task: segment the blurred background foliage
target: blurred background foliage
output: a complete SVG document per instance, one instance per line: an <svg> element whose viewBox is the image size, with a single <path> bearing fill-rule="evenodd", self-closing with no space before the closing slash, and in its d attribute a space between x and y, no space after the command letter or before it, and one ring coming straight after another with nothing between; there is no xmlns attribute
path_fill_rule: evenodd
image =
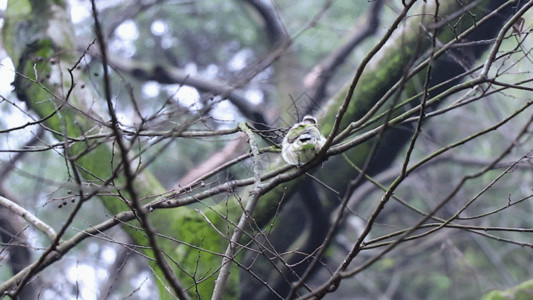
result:
<svg viewBox="0 0 533 300"><path fill-rule="evenodd" d="M111 53L126 62L123 66L138 66L136 70L115 68L111 73L119 120L125 128L133 128L137 121L136 108L152 118L149 129L168 130L197 113L217 97L207 92L176 83L165 83L160 70L169 66L209 81L219 80L223 85L235 86L255 108L263 112L269 123L280 129L278 135L301 116L300 108L313 101L303 79L330 53L341 45L351 33L360 28L371 1L278 0L272 2L284 27L277 33L268 28L247 1L126 0L99 0L98 4ZM512 287L533 277L531 248L533 223L531 150L533 144L530 133L518 143L505 163L511 163L527 152L524 162L505 172L505 176L492 185L494 178L504 171L506 164L466 183L460 191L436 216L443 218L450 217L468 200L490 185L490 193L486 193L460 216L465 218L512 206L478 220L465 220L464 224L511 228L527 228L530 232L485 232L497 238L487 238L469 231L448 228L422 239L404 243L360 275L343 281L331 299L476 299L491 290ZM128 241L126 234L117 227L101 236L85 241L61 261L40 273L43 284L42 299L68 299L78 294L83 299L101 299L111 290L109 300L130 296L136 299L153 299L156 281L144 258L125 244L110 243L110 239ZM420 210L430 211L465 174L473 174L501 153L513 141L517 130L531 117L531 108L505 125L461 147L409 176L395 194ZM67 215L73 206L66 186L65 162L56 151L30 152L3 181L3 187L26 208L55 228L59 228L63 220L57 215ZM487 127L509 115L530 98L530 90L509 89L427 120L421 137L412 153L414 161ZM188 173L232 143L234 137L223 137L177 140L164 148L160 143L148 149L147 157L158 156L148 167L167 189L178 187ZM365 183L356 192L361 200L352 205L350 215L326 253L322 268L310 279L309 286L318 286L330 276L330 272L342 261L383 192ZM351 52L328 86L327 94L331 96L346 85L361 60L386 30L402 7L400 1L385 1L376 34L368 38ZM500 81L520 82L532 78L531 39L518 36L505 40L501 51L512 51L499 66ZM418 220L418 215L398 202L392 200L378 219L368 240L408 227ZM193 125L191 129L217 129L234 127L239 121L248 120L228 100L213 105L208 117ZM0 123L3 129L26 123L33 113L17 100L10 86L3 85ZM71 0L69 4L81 52L94 38L89 1ZM105 220L111 216L98 201L89 201L67 233L66 238L96 222ZM278 47L283 36L295 37L291 48L277 61L262 70L245 85L241 82L261 60ZM102 96L102 67L95 55L83 58L82 67L90 85ZM13 134L0 134L1 149L20 149L35 131L28 128ZM252 166L243 162L208 180L213 183L252 176ZM30 227L24 230L35 257L44 247L45 239ZM12 274L7 265L7 254L0 253L0 280L7 280ZM7 54L1 50L2 76L15 76ZM524 18L523 34L529 34L533 21L529 11ZM406 152L404 148L389 170L398 171ZM375 177L386 185L395 179L386 171ZM378 250L367 249L354 262L362 262ZM4 151L1 155L2 165L11 160L16 153ZM443 105L454 103L462 95L453 95ZM58 142L46 132L42 138L50 143ZM278 159L274 153L266 160L265 165ZM245 154L248 148L238 148L235 154ZM137 108L132 105L132 97L136 98ZM513 52L520 38L520 48ZM141 142L150 144L151 140L147 138Z"/></svg>

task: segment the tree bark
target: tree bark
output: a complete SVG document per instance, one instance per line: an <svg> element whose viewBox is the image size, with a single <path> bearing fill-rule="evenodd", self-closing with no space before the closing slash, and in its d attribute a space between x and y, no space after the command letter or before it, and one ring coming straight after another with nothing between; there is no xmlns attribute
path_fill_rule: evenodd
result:
<svg viewBox="0 0 533 300"><path fill-rule="evenodd" d="M406 25L396 32L365 69L350 100L350 104L341 124L342 129L363 117L379 100L413 68L417 59L431 51L431 37L424 31L434 26L432 17L421 15L410 16ZM438 29L438 42L442 45L453 41L462 33L470 29L474 30L458 43L490 41L494 39L504 24L524 3L513 4L508 1L440 1L439 20L446 20ZM410 139L415 130L408 124L388 127L378 139L374 138L364 142L345 153L346 157L362 169L369 158L371 162L365 170L368 175L375 175L387 168ZM471 45L449 50L435 59L432 69L429 85L430 93L428 98L435 96L453 87L466 78L465 73L493 43L472 43ZM314 176L330 189L339 192L340 196L353 191L348 189L350 182L359 175L340 154L330 158L313 172ZM256 220L261 227L269 223L269 218L278 207L281 198L286 204L293 195L316 184L312 179L299 179L282 185L264 196L255 212ZM282 253L290 249L302 249L306 246L301 244L301 236L308 236L307 244L317 245L323 243L326 233L322 230L317 230L310 226L285 226L270 236L269 243L280 246L277 251ZM389 106L399 98L404 99L415 97L411 104L396 110L392 115L397 115L419 104L422 98L421 94L427 68L423 68L417 73L411 75L399 92L392 95L387 101ZM283 296L290 288L290 278L300 275L306 261L301 262L302 255L284 256L286 263L290 265L300 261L297 268L288 269L278 265L284 272L270 281L270 285L280 287L276 290ZM327 102L325 113L320 119L321 131L326 134L331 131L333 121L348 91L348 86ZM339 206L339 196L326 192L321 195L323 209L330 212ZM257 293L259 289L265 293L263 299L268 299L271 295L263 284L249 278L250 283L246 283L247 290ZM252 270L263 276L262 269L271 270L270 263L258 261ZM284 210L279 217L281 223L286 219L295 219L295 210ZM435 2L429 0L425 12L430 15L435 12ZM483 22L479 21L506 3L506 7ZM299 223L308 224L323 223L323 220L308 219ZM283 244L288 240L296 241L299 246ZM300 205L306 205L305 197ZM377 124L366 128L371 129ZM435 109L437 105L428 109ZM383 117L378 124L384 121Z"/></svg>
<svg viewBox="0 0 533 300"><path fill-rule="evenodd" d="M96 127L106 134L110 132L103 103L89 87L83 84L83 75L73 68L81 55L77 52L67 7L63 0L18 0L9 1L3 31L4 44L17 69L15 88L18 97L42 118L41 122L56 133L55 137L64 142L66 135L83 141L73 143L72 139L64 144L68 149L67 159L72 159L82 170L83 179L106 184L119 194L125 178L112 162L117 159L109 140L97 142L83 140L85 133ZM183 243L177 243L167 239L158 239L164 252L175 260L174 271L185 286L196 286L201 298L210 298L216 276L201 278L220 265L221 257L211 253L224 253L228 240L219 232L228 233L234 228L227 224L229 219L235 223L242 211L241 205L237 200L246 197L246 190L243 197L231 195L227 203L201 212L184 207L173 209L159 209L148 216L156 232L176 238ZM431 38L421 35L420 23L431 30L432 19L411 16L404 30L395 35L366 68L358 83L340 127L345 128L352 122L359 119L411 70L412 63L431 47ZM482 24L478 21L506 1L481 1L461 14L453 15L463 8L458 1L445 1L440 9L441 20L449 17L448 22L454 23L455 32L443 25L438 32L439 42L447 43L472 26L476 28L468 37L468 41L483 41L494 37L504 22L517 8L511 5ZM409 128L397 126L387 129L379 139L369 140L346 152L346 156L358 166L364 166L367 159L373 157L365 172L375 174L387 167L413 134ZM459 54L471 65L489 45L477 44L460 50L449 50L434 62L430 86L435 88L430 95L436 95L457 83L464 70L464 63L450 58ZM261 198L253 216L258 225L264 229L276 214L281 200L285 200L314 183L304 179L298 179L279 186ZM341 156L332 157L314 172L315 176L332 189L344 194L352 179L358 175ZM166 191L146 168L135 180L138 197L158 195ZM307 245L319 245L323 241L326 231L321 227L310 232L304 227L280 227L285 239L294 239L303 234L308 235ZM347 93L348 87L330 100L321 119L323 133L330 133L336 114ZM239 297L239 283L247 285L256 280L248 278L241 280L235 267L229 278L226 294L228 299ZM100 198L113 215L131 209L124 203L127 197L104 196ZM424 68L403 84L402 98L408 98L421 92L416 83L426 76ZM317 195L326 212L332 211L337 205L328 194ZM143 233L125 226L129 234L141 245L149 245ZM289 285L275 278L268 283L279 288L279 293L285 294ZM164 284L159 283L161 299L172 298L166 292ZM69 78L72 73L72 81L55 82L54 78ZM315 218L324 216L313 211L308 218ZM154 264L154 270L161 279L160 267ZM395 94L388 99L389 104L396 101ZM212 252L202 252L186 243ZM282 241L271 236L273 245ZM374 143L378 143L375 153L371 153ZM433 12L434 8L428 5L427 12ZM188 274L197 274L198 278L191 278ZM305 261L297 272L304 270ZM393 113L398 114L405 108L401 108ZM477 1L461 1L470 4ZM281 218L292 218L290 214ZM303 204L307 200L304 193Z"/></svg>

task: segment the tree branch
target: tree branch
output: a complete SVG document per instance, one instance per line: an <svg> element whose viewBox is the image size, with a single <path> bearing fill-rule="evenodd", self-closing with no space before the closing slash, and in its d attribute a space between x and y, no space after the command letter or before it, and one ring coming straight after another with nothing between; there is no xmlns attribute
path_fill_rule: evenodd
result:
<svg viewBox="0 0 533 300"><path fill-rule="evenodd" d="M246 226L251 218L251 215L261 195L260 191L261 183L261 176L259 154L258 146L252 131L245 123L240 123L239 126L243 132L247 134L252 154L252 161L254 173L254 182L252 190L250 192L250 197L235 229L227 247L221 264L221 268L213 290L212 300L221 300L224 294L225 285L230 273L231 263L234 259L235 251L241 238Z"/></svg>
<svg viewBox="0 0 533 300"><path fill-rule="evenodd" d="M112 130L119 148L123 166L124 174L126 178L126 189L130 197L132 208L145 231L157 262L166 279L172 287L177 296L181 299L187 300L189 297L171 268L164 256L162 250L158 245L154 234L154 230L149 222L146 214L139 202L138 195L134 185L135 178L134 173L131 169L130 162L128 156L128 147L126 146L119 128L117 117L113 106L110 81L108 70L108 63L106 46L98 18L98 14L96 7L95 0L91 0L92 9L95 26L95 31L100 50L102 56L104 93L107 104L108 110L112 125Z"/></svg>
<svg viewBox="0 0 533 300"><path fill-rule="evenodd" d="M360 18L357 23L353 32L345 43L333 51L309 73L304 78L304 85L306 89L312 90L311 97L315 105L304 108L304 114L313 114L318 106L317 103L322 103L326 98L326 92L327 86L337 70L346 60L352 51L367 38L375 34L380 26L380 19L379 15L385 1L383 0L376 0L371 2L366 18Z"/></svg>
<svg viewBox="0 0 533 300"><path fill-rule="evenodd" d="M108 52L108 64L116 70L127 73L140 80L151 80L163 84L178 84L190 86L195 88L202 92L205 92L214 95L218 95L229 100L239 111L244 116L254 124L254 127L261 130L268 129L267 122L260 108L254 107L244 95L244 91L228 82L224 82L216 79L207 79L200 76L193 76L181 69L166 65L167 66L147 64L118 56ZM101 57L101 53L95 50L89 52L96 57Z"/></svg>
<svg viewBox="0 0 533 300"><path fill-rule="evenodd" d="M37 229L43 233L48 236L51 241L55 240L57 234L53 228L52 228L28 211L14 202L0 195L0 205L1 205L9 209L14 213L20 216Z"/></svg>

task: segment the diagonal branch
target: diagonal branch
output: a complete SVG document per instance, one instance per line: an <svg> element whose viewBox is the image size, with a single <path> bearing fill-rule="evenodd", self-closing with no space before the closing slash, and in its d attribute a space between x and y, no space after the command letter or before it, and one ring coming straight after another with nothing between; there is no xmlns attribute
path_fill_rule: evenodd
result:
<svg viewBox="0 0 533 300"><path fill-rule="evenodd" d="M251 104L244 94L244 91L238 87L230 83L215 79L207 79L200 76L194 76L189 74L182 69L167 65L165 66L145 63L125 58L115 55L111 53L107 53L107 57L108 65L121 72L127 73L140 80L147 80L155 81L161 84L178 84L190 86L195 88L202 92L205 92L214 95L219 95L229 100L239 111L244 116L253 123L257 129L267 129L268 122L263 115L263 111ZM102 59L102 53L94 49L89 52L93 55ZM79 49L84 48L79 45Z"/></svg>
<svg viewBox="0 0 533 300"><path fill-rule="evenodd" d="M49 226L34 215L25 209L9 199L0 195L0 205L7 208L17 215L23 218L27 221L37 229L42 232L49 237L49 239L53 241L57 235L53 228Z"/></svg>
<svg viewBox="0 0 533 300"><path fill-rule="evenodd" d="M315 107L316 109L316 103L321 103L326 97L326 89L328 84L337 70L345 61L353 50L367 38L376 33L381 21L379 15L383 7L385 0L376 0L371 3L367 17L359 20L353 32L346 42L340 47L333 51L309 73L304 77L304 84L307 89L313 90L311 97L314 103L312 107L307 107L304 114L312 114Z"/></svg>
<svg viewBox="0 0 533 300"><path fill-rule="evenodd" d="M218 300L222 299L224 293L225 285L229 276L231 267L231 263L234 259L235 251L244 231L244 228L248 223L251 218L252 212L258 201L261 194L259 190L261 186L261 178L258 146L252 131L245 123L241 123L239 126L243 132L244 132L248 135L250 147L252 152L253 167L254 173L254 183L252 191L250 191L250 197L235 229L227 247L221 264L222 266L219 272L219 275L216 281L212 297L212 300Z"/></svg>
<svg viewBox="0 0 533 300"><path fill-rule="evenodd" d="M124 139L120 130L116 113L113 105L110 80L108 70L108 64L106 46L105 42L98 18L98 14L96 7L95 0L91 0L92 10L96 36L100 50L103 68L103 79L105 98L107 103L109 116L110 116L112 125L112 130L119 148L122 161L124 174L126 178L126 189L129 194L132 206L137 218L143 227L148 238L156 260L162 271L166 279L172 287L177 296L181 299L190 299L165 258L161 249L158 245L155 237L154 230L148 220L147 215L141 206L139 201L137 192L134 186L135 177L128 158L128 148L125 143Z"/></svg>
<svg viewBox="0 0 533 300"><path fill-rule="evenodd" d="M242 0L248 4L256 10L264 22L267 33L270 43L274 45L286 39L288 36L283 24L281 21L277 12L270 2L271 1L253 0Z"/></svg>

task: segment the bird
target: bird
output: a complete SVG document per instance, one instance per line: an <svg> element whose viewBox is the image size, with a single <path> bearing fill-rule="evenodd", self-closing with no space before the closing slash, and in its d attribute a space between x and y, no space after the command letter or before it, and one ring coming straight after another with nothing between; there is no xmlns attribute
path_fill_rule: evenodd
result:
<svg viewBox="0 0 533 300"><path fill-rule="evenodd" d="M301 166L311 161L322 148L326 142L326 138L322 135L318 129L318 123L316 118L310 115L307 115L303 117L302 121L293 125L286 134L282 142L282 152L281 150L282 157L288 164L292 165Z"/></svg>

